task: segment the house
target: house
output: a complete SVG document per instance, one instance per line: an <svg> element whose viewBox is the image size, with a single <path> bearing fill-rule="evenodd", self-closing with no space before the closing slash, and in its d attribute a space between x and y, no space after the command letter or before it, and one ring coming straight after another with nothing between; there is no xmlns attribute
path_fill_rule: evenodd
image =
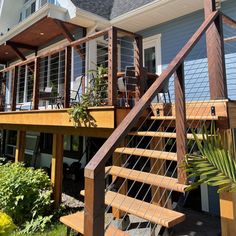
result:
<svg viewBox="0 0 236 236"><path fill-rule="evenodd" d="M169 209L172 192L183 192L186 187L186 173L178 168L176 161L181 164L186 153L195 151L191 127L199 131L213 121L222 132L226 133L231 147L235 147L234 130L236 124L234 120L235 104L235 36L236 2L232 0L219 1L205 0L134 0L130 1L114 0L95 1L69 0L27 0L11 1L1 0L0 5L0 62L5 68L1 70L0 125L2 131L2 153L14 157L16 161L28 161L30 165L47 167L51 169L51 179L53 184L55 202L59 205L62 189L62 170L63 162L69 164L80 161L82 167L87 166L85 170L85 205L85 227L78 225L78 231L87 235L103 235L104 227L104 204L107 204L106 213L112 208L114 216L124 219L128 213L144 218L154 230L157 224L169 228L185 220L185 215ZM101 94L100 106L89 107L88 112L96 123L92 125L82 123L76 128L70 119L67 111L91 86L91 79L96 78L98 73L89 71L97 69L97 65L107 69L105 91L99 90ZM219 210L219 197L215 189L202 186L198 194L200 208L205 211L222 215L222 235L234 235L235 229L232 222L227 219L235 220L235 195L220 196L221 214ZM105 186L105 169L107 174L113 176L113 181ZM119 193L111 191L114 185L118 185ZM217 14L216 7L222 11L225 15ZM136 182L142 183L135 193ZM84 215L80 213L79 218L83 222ZM220 25L223 18L223 29ZM108 228L112 233L114 228ZM120 178L125 180L122 184ZM230 228L229 234L226 227ZM224 43L222 36L224 32ZM148 189L144 183L149 185Z"/></svg>

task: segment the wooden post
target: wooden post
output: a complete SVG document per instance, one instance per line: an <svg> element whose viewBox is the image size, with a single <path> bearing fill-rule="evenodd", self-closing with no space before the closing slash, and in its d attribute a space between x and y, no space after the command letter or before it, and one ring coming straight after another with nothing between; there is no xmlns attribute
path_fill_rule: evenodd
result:
<svg viewBox="0 0 236 236"><path fill-rule="evenodd" d="M176 124L176 132L177 136L176 140L177 158L177 165L179 165L183 164L187 149L187 144L186 123L186 116L185 95L184 74L184 67L182 63L177 69L175 73L174 85L175 87L175 94ZM182 184L185 184L187 180L186 175L184 168L179 168L178 166L178 182Z"/></svg>
<svg viewBox="0 0 236 236"><path fill-rule="evenodd" d="M105 219L104 215L105 203L105 167L103 167L101 171L92 179L87 177L85 177L85 210L84 231L84 236L104 236L104 223Z"/></svg>
<svg viewBox="0 0 236 236"><path fill-rule="evenodd" d="M16 163L20 162L24 162L25 148L25 140L26 132L24 131L18 130L17 133L17 140L15 154L15 161Z"/></svg>
<svg viewBox="0 0 236 236"><path fill-rule="evenodd" d="M108 105L114 106L118 105L116 104L117 98L117 29L114 27L113 27L109 30L108 35L108 79Z"/></svg>
<svg viewBox="0 0 236 236"><path fill-rule="evenodd" d="M0 87L0 111L4 111L5 109L6 93L6 79L4 75L5 74L1 72L0 75L0 84L1 82Z"/></svg>
<svg viewBox="0 0 236 236"><path fill-rule="evenodd" d="M65 51L65 78L64 95L64 108L69 108L70 106L70 93L71 77L71 48L72 47L68 46Z"/></svg>
<svg viewBox="0 0 236 236"><path fill-rule="evenodd" d="M53 134L53 149L51 167L51 180L53 188L53 193L54 203L55 207L59 207L60 203L61 203L62 187L63 164L63 149L64 139L63 135L59 134Z"/></svg>
<svg viewBox="0 0 236 236"><path fill-rule="evenodd" d="M16 110L16 101L17 91L17 87L18 71L18 67L14 67L14 70L12 82L12 86L11 97L12 99L11 110L14 111Z"/></svg>
<svg viewBox="0 0 236 236"><path fill-rule="evenodd" d="M222 18L220 14L212 24L210 28L207 30L206 35L207 50L208 62L209 86L210 84L210 98L214 100L215 99L222 99L227 98L227 94L226 73L225 65L224 46L223 29L222 22ZM205 19L212 13L212 12L216 10L216 0L204 0Z"/></svg>
<svg viewBox="0 0 236 236"><path fill-rule="evenodd" d="M143 73L143 41L141 36L137 36L135 37L134 50L134 61L135 71L137 75L137 84L135 94L135 98L136 102L141 98L144 93L144 87L145 83Z"/></svg>
<svg viewBox="0 0 236 236"><path fill-rule="evenodd" d="M35 60L34 73L34 77L33 94L33 104L32 108L33 110L37 110L38 109L39 99L39 85L40 69L40 58L38 57L37 56Z"/></svg>

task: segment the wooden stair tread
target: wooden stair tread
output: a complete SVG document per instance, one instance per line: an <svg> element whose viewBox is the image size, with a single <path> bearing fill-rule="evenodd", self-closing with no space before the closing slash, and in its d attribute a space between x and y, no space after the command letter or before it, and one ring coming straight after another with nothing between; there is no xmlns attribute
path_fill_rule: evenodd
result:
<svg viewBox="0 0 236 236"><path fill-rule="evenodd" d="M60 222L61 222L72 229L82 234L84 234L84 212L78 212L76 213L60 217ZM105 234L105 236L110 236L114 235L121 236L131 236L128 233L120 230L111 225L110 225L106 231Z"/></svg>
<svg viewBox="0 0 236 236"><path fill-rule="evenodd" d="M208 121L215 120L219 120L219 119L224 117L212 116L187 116L186 119L189 120L210 120ZM150 119L153 120L174 120L177 118L174 116L151 116Z"/></svg>
<svg viewBox="0 0 236 236"><path fill-rule="evenodd" d="M122 211L135 215L140 218L145 219L152 222L169 228L174 226L175 225L184 221L186 216L182 213L177 212L157 205L152 204L136 199L114 192L110 191L109 191L105 193L105 203L106 205L110 205ZM83 189L80 194L84 196L85 193Z"/></svg>
<svg viewBox="0 0 236 236"><path fill-rule="evenodd" d="M140 156L157 159L169 160L173 161L177 161L177 154L172 152L168 152L145 149L135 148L120 147L115 150L116 153L126 154L131 155Z"/></svg>
<svg viewBox="0 0 236 236"><path fill-rule="evenodd" d="M112 166L110 167L106 167L106 173L108 173L111 175L129 179L135 181L148 184L153 186L157 186L163 188L180 192L185 192L185 190L188 186L183 184L179 184L177 179L165 176L144 172L138 171L116 166Z"/></svg>
<svg viewBox="0 0 236 236"><path fill-rule="evenodd" d="M129 135L138 136L147 136L152 137L169 138L176 138L176 133L172 132L163 132L147 131L139 131L135 132L130 132ZM187 134L187 139L191 139L194 140L194 136L195 135L187 133L189 134ZM197 136L199 140L202 140L203 139L203 135L201 134L196 134L196 136Z"/></svg>

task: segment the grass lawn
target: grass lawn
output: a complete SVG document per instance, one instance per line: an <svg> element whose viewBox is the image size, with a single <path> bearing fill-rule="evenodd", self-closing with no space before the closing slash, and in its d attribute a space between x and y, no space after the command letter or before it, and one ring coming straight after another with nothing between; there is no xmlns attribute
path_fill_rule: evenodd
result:
<svg viewBox="0 0 236 236"><path fill-rule="evenodd" d="M17 233L13 233L10 235L8 236L66 236L66 227L63 225L59 223L53 226L49 229L44 232L42 232L31 234L20 234L16 232Z"/></svg>

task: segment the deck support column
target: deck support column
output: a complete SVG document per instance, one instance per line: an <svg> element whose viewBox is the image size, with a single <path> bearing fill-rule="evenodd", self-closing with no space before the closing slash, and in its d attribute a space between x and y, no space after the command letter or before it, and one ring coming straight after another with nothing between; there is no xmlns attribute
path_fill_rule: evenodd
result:
<svg viewBox="0 0 236 236"><path fill-rule="evenodd" d="M208 71L209 77L210 93L210 97L212 100L217 99L223 99L227 98L227 94L226 73L225 64L224 47L223 28L221 15L219 15L212 24L210 28L207 30L206 35L207 52L208 60ZM210 14L216 10L216 0L204 0L205 19L210 15Z"/></svg>
<svg viewBox="0 0 236 236"><path fill-rule="evenodd" d="M176 132L177 136L176 140L177 158L177 162L178 166L182 164L183 164L187 149L187 144L186 123L186 114L185 97L185 93L184 72L184 66L182 63L177 69L175 75L174 83L175 91L175 99L176 107L175 105L176 113ZM178 182L182 184L186 184L187 180L186 172L183 167L178 167Z"/></svg>
<svg viewBox="0 0 236 236"><path fill-rule="evenodd" d="M61 202L62 189L63 161L63 151L64 138L62 134L53 134L53 149L51 167L51 180L53 188L53 193L54 203L55 207L59 207L59 206Z"/></svg>
<svg viewBox="0 0 236 236"><path fill-rule="evenodd" d="M17 133L17 138L15 154L15 161L16 163L20 162L24 162L25 148L25 142L26 132L24 131L18 130Z"/></svg>

